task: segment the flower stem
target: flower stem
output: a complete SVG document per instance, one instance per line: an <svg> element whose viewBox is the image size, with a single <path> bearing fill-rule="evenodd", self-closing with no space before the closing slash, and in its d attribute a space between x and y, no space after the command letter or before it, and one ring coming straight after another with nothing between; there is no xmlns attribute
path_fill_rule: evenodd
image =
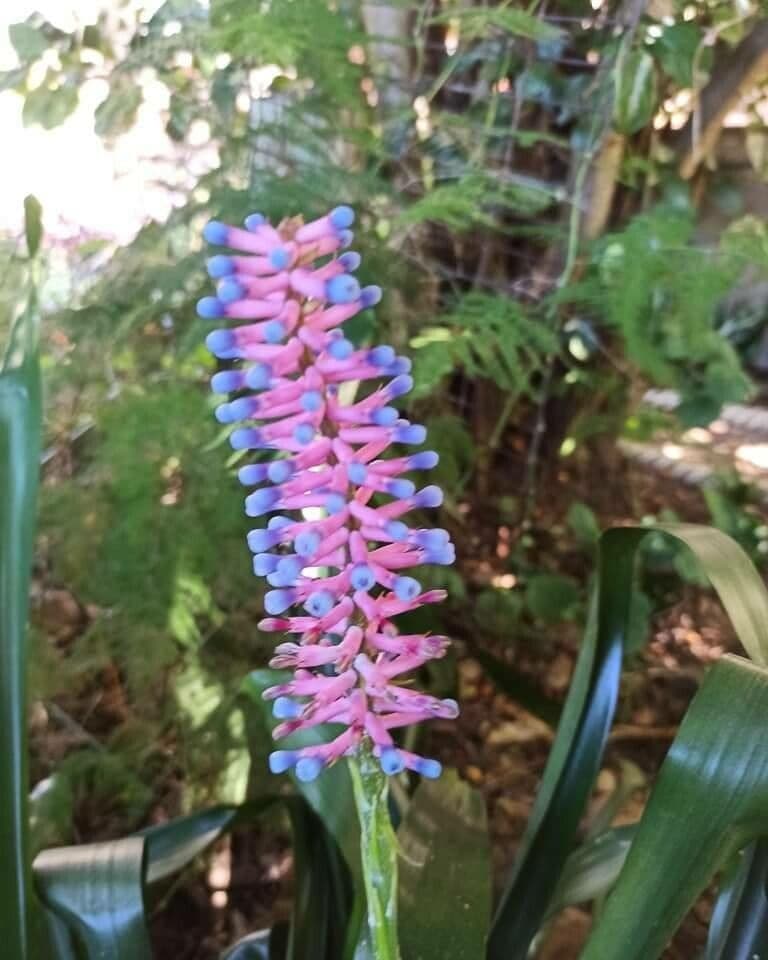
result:
<svg viewBox="0 0 768 960"><path fill-rule="evenodd" d="M400 960L397 926L397 841L391 824L387 801L388 781L369 748L363 745L356 757L350 759L349 764L361 834L361 857L367 904L367 915L374 960Z"/></svg>

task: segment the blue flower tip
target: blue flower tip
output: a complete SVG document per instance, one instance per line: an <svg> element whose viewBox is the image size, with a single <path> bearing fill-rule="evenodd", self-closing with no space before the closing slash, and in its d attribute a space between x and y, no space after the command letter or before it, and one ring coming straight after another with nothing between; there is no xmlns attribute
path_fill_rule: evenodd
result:
<svg viewBox="0 0 768 960"><path fill-rule="evenodd" d="M329 217L331 223L335 230L340 231L348 228L355 222L355 214L351 207L345 205L341 205L336 207L330 212Z"/></svg>
<svg viewBox="0 0 768 960"><path fill-rule="evenodd" d="M334 597L329 591L323 590L313 592L308 596L304 604L305 609L312 615L316 617L323 617L333 608L334 602Z"/></svg>
<svg viewBox="0 0 768 960"><path fill-rule="evenodd" d="M348 248L352 243L354 239L354 235L352 231L348 229L343 230L339 231L338 236L341 248Z"/></svg>
<svg viewBox="0 0 768 960"><path fill-rule="evenodd" d="M346 501L343 495L339 493L330 493L325 500L325 507L329 514L334 515L342 511L346 506Z"/></svg>
<svg viewBox="0 0 768 960"><path fill-rule="evenodd" d="M316 779L322 770L324 765L322 760L316 757L304 757L297 762L295 771L296 777L302 782L310 782Z"/></svg>
<svg viewBox="0 0 768 960"><path fill-rule="evenodd" d="M267 364L257 363L245 373L245 382L248 387L255 390L263 389L269 385L272 375L272 370Z"/></svg>
<svg viewBox="0 0 768 960"><path fill-rule="evenodd" d="M371 307L379 303L382 297L382 288L376 285L371 285L364 287L360 294L360 298L363 308Z"/></svg>
<svg viewBox="0 0 768 960"><path fill-rule="evenodd" d="M346 304L351 303L358 299L360 295L360 285L355 277L348 273L344 273L336 276L327 281L325 290L327 299L334 304Z"/></svg>
<svg viewBox="0 0 768 960"><path fill-rule="evenodd" d="M217 354L223 351L227 351L231 349L235 342L235 336L233 332L225 329L213 331L207 335L205 342L207 347L211 353Z"/></svg>
<svg viewBox="0 0 768 960"><path fill-rule="evenodd" d="M382 771L386 774L391 776L402 772L405 768L405 763L399 750L394 747L383 748L380 757L380 764Z"/></svg>
<svg viewBox="0 0 768 960"><path fill-rule="evenodd" d="M391 346L383 345L374 348L368 353L368 358L371 363L376 366L388 366L393 363L396 357L395 351Z"/></svg>
<svg viewBox="0 0 768 960"><path fill-rule="evenodd" d="M257 443L259 435L257 430L246 428L241 428L234 431L230 436L230 443L233 449L238 450L248 449Z"/></svg>
<svg viewBox="0 0 768 960"><path fill-rule="evenodd" d="M416 772L428 779L435 779L439 778L442 772L442 766L438 761L431 759L421 759L416 766Z"/></svg>
<svg viewBox="0 0 768 960"><path fill-rule="evenodd" d="M275 247L269 254L268 258L271 265L277 270L283 270L290 264L290 255L289 251L282 247Z"/></svg>
<svg viewBox="0 0 768 960"><path fill-rule="evenodd" d="M210 277L217 279L232 275L235 271L235 262L231 257L224 255L218 255L211 258L207 261L207 269Z"/></svg>
<svg viewBox="0 0 768 960"><path fill-rule="evenodd" d="M375 582L375 578L371 569L365 564L361 564L356 565L352 570L350 576L350 581L354 589L366 592L374 586Z"/></svg>
<svg viewBox="0 0 768 960"><path fill-rule="evenodd" d="M310 412L318 411L322 404L322 394L316 390L310 390L301 395L301 405L304 410Z"/></svg>
<svg viewBox="0 0 768 960"><path fill-rule="evenodd" d="M230 404L224 403L217 406L215 413L215 417L218 422L222 424L227 424L235 421L238 418L234 415Z"/></svg>
<svg viewBox="0 0 768 960"><path fill-rule="evenodd" d="M284 339L286 332L284 324L278 320L271 320L264 326L264 338L267 343L276 344Z"/></svg>
<svg viewBox="0 0 768 960"><path fill-rule="evenodd" d="M395 479L390 482L388 486L388 492L397 499L404 499L413 495L415 488L414 484L410 481L406 479Z"/></svg>
<svg viewBox="0 0 768 960"><path fill-rule="evenodd" d="M380 426L391 426L399 419L399 414L396 408L389 406L384 406L372 414L371 419L374 424Z"/></svg>
<svg viewBox="0 0 768 960"><path fill-rule="evenodd" d="M295 719L300 715L302 708L300 704L293 700L287 697L278 697L273 704L273 716L278 719L283 720L288 720Z"/></svg>
<svg viewBox="0 0 768 960"><path fill-rule="evenodd" d="M288 609L294 601L294 591L287 589L275 589L267 592L265 596L265 611L271 615L278 615Z"/></svg>
<svg viewBox="0 0 768 960"><path fill-rule="evenodd" d="M348 251L338 258L339 262L347 272L352 272L358 269L361 263L361 258L360 254L354 251Z"/></svg>
<svg viewBox="0 0 768 960"><path fill-rule="evenodd" d="M386 528L387 533L397 542L405 540L408 537L409 529L406 524L401 521L392 520L387 523Z"/></svg>
<svg viewBox="0 0 768 960"><path fill-rule="evenodd" d="M347 464L347 472L348 478L351 482L359 485L365 481L368 472L365 464L353 461Z"/></svg>
<svg viewBox="0 0 768 960"><path fill-rule="evenodd" d="M234 279L225 279L220 282L217 288L218 299L225 304L231 303L242 298L245 292L243 287Z"/></svg>
<svg viewBox="0 0 768 960"><path fill-rule="evenodd" d="M314 437L316 432L314 426L308 423L297 424L293 432L294 438L298 444L306 445L310 443Z"/></svg>
<svg viewBox="0 0 768 960"><path fill-rule="evenodd" d="M294 549L298 555L306 558L312 556L317 550L321 542L321 535L315 531L304 531L295 538L294 545Z"/></svg>
<svg viewBox="0 0 768 960"><path fill-rule="evenodd" d="M255 231L266 222L266 218L261 213L253 213L245 218L244 225L248 231Z"/></svg>
<svg viewBox="0 0 768 960"><path fill-rule="evenodd" d="M221 371L213 375L210 382L211 388L214 393L224 394L239 389L242 379L241 374L237 371Z"/></svg>
<svg viewBox="0 0 768 960"><path fill-rule="evenodd" d="M296 753L292 751L279 750L271 753L268 760L270 771L274 774L280 774L285 772L291 768L296 762Z"/></svg>
<svg viewBox="0 0 768 960"><path fill-rule="evenodd" d="M421 584L414 578L406 576L400 576L395 579L393 586L393 591L398 599L404 602L411 601L421 593Z"/></svg>
<svg viewBox="0 0 768 960"><path fill-rule="evenodd" d="M283 483L291 477L294 471L292 463L288 460L278 460L272 462L267 469L267 475L270 481L277 484Z"/></svg>
<svg viewBox="0 0 768 960"><path fill-rule="evenodd" d="M224 304L219 298L209 296L201 299L197 302L196 309L197 315L204 319L215 319L224 316Z"/></svg>
<svg viewBox="0 0 768 960"><path fill-rule="evenodd" d="M226 244L229 233L229 228L226 224L213 220L206 224L203 230L203 236L206 241L213 244L220 245Z"/></svg>
<svg viewBox="0 0 768 960"><path fill-rule="evenodd" d="M333 358L339 360L347 359L352 353L354 348L350 341L343 337L332 340L328 347L328 351Z"/></svg>

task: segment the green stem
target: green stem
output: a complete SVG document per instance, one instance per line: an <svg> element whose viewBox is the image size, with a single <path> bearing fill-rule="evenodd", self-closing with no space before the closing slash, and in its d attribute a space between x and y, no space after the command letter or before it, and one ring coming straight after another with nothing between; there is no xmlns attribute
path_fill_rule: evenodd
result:
<svg viewBox="0 0 768 960"><path fill-rule="evenodd" d="M400 955L397 931L397 841L392 827L387 803L388 789L387 779L369 748L363 747L355 758L350 759L349 763L361 833L361 855L367 904L367 915L374 960L400 960Z"/></svg>

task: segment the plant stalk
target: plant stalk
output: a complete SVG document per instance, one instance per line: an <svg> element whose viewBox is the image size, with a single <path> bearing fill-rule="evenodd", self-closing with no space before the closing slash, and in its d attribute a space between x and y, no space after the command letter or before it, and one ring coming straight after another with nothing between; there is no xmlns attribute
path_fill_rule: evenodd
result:
<svg viewBox="0 0 768 960"><path fill-rule="evenodd" d="M401 960L397 930L397 842L391 823L388 807L388 783L369 747L363 746L356 757L350 759L349 764L361 833L361 857L367 905L367 917L374 960Z"/></svg>

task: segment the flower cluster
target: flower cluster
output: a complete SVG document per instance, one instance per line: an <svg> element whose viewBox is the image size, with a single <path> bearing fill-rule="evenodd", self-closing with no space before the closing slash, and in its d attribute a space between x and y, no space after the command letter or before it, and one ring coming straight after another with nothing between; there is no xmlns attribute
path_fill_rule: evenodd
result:
<svg viewBox="0 0 768 960"><path fill-rule="evenodd" d="M297 217L273 227L258 213L246 218L244 230L213 221L203 230L206 241L238 251L237 255L215 256L207 262L209 274L218 282L216 296L200 300L197 313L204 318L245 321L210 333L206 342L215 357L238 364L213 376L213 391L234 396L215 410L220 423L237 424L229 438L235 450L274 451L277 456L241 467L240 482L254 489L245 501L248 516L272 518L248 535L255 573L269 582L261 629L292 634L297 640L278 644L270 666L293 669L292 679L265 692L278 719L275 738L322 723L342 724L344 730L329 743L271 753L270 768L277 774L295 766L296 777L307 782L340 757L353 753L365 736L388 775L409 769L428 777L440 776L440 764L397 747L392 731L431 718L456 718L457 702L420 693L400 681L429 660L444 655L448 641L444 636L399 634L391 618L444 598L444 590L426 590L404 570L421 564L452 564L455 552L446 530L410 528L401 518L411 509L439 506L443 494L433 485L418 490L406 474L434 467L439 457L432 451L382 457L394 445L421 445L426 429L401 418L392 401L411 390L410 363L388 346L358 349L343 335L343 322L379 301L382 291L376 286L361 287L352 273L360 263L359 254L339 251L350 245L353 210L341 205L322 218L305 224Z"/></svg>

